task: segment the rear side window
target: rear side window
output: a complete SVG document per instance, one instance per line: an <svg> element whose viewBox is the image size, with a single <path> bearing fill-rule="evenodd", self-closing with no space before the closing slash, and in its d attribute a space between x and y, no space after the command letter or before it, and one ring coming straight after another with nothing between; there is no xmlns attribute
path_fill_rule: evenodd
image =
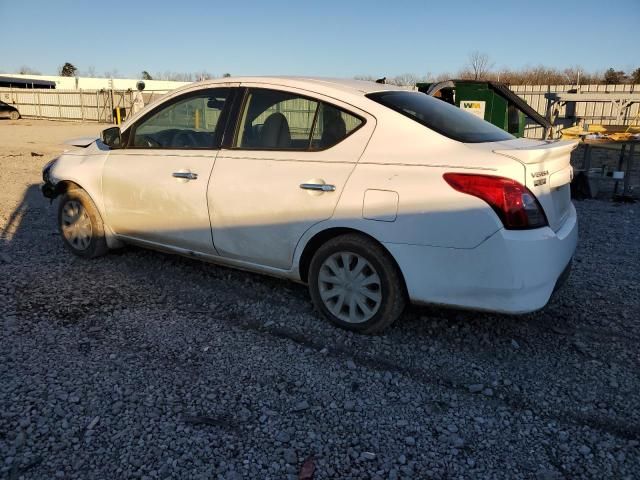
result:
<svg viewBox="0 0 640 480"><path fill-rule="evenodd" d="M271 150L290 150L303 151L327 149L342 141L364 123L362 119L332 105L310 98L283 91L263 89L250 89L242 112L235 147L242 149Z"/></svg>
<svg viewBox="0 0 640 480"><path fill-rule="evenodd" d="M362 125L363 121L359 118L344 111L330 104L321 103L319 108L311 141L311 150L322 150L330 147L338 143L345 138Z"/></svg>
<svg viewBox="0 0 640 480"><path fill-rule="evenodd" d="M502 141L516 138L508 133L488 122L443 101L418 92L398 91L391 91L387 92L378 92L366 95L371 99L414 120L419 123L449 138L466 143L476 143Z"/></svg>
<svg viewBox="0 0 640 480"><path fill-rule="evenodd" d="M241 124L236 147L250 149L307 150L319 102L288 93L270 90L251 90L248 95L244 110L241 117Z"/></svg>

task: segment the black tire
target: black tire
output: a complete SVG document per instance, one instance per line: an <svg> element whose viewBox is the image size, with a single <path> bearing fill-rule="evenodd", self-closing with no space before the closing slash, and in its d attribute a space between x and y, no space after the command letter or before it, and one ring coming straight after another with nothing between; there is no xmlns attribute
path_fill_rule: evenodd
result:
<svg viewBox="0 0 640 480"><path fill-rule="evenodd" d="M406 289L401 272L388 252L374 241L362 235L356 234L345 234L329 240L316 251L311 261L308 280L310 294L316 309L335 325L348 330L369 334L380 332L388 327L401 316L407 303ZM326 262L330 262L332 258L340 258L343 252L348 256L353 254L351 266L346 269L351 270L354 263L359 261L358 256L370 263L364 268L371 269L369 275L377 274L379 281L380 300L374 315L357 323L346 321L332 312L322 299L322 292L326 293L332 291L326 289L327 283L320 280L321 269L328 273ZM352 307L347 306L348 313L339 312L345 316L349 316ZM357 307L364 319L366 317L365 311ZM334 304L333 309L339 308Z"/></svg>
<svg viewBox="0 0 640 480"><path fill-rule="evenodd" d="M17 120L21 118L21 116L19 112L14 110L12 111L11 111L9 116L11 120Z"/></svg>
<svg viewBox="0 0 640 480"><path fill-rule="evenodd" d="M104 227L102 219L93 201L84 190L77 188L68 190L60 199L58 211L58 228L66 248L76 255L85 258L95 258L106 254L108 250L104 233Z"/></svg>

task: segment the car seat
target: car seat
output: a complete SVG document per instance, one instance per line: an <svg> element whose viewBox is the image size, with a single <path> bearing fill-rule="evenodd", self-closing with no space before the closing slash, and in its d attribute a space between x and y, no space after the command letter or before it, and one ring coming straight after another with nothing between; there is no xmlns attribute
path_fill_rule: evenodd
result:
<svg viewBox="0 0 640 480"><path fill-rule="evenodd" d="M291 144L291 135L287 119L281 112L274 112L266 119L260 133L260 147L267 148L290 148Z"/></svg>

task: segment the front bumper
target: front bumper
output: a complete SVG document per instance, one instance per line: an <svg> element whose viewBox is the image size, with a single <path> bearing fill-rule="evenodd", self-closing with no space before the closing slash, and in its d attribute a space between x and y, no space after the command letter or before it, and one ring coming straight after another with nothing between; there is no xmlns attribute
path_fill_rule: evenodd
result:
<svg viewBox="0 0 640 480"><path fill-rule="evenodd" d="M57 158L47 163L43 168L42 172L43 184L40 188L43 195L47 198L52 199L56 198L59 193L56 186L52 181L50 175L50 171L52 167L57 160Z"/></svg>
<svg viewBox="0 0 640 480"><path fill-rule="evenodd" d="M548 227L525 231L500 230L473 249L463 249L432 247L415 245L385 244L396 260L404 276L410 298L413 302L434 304L515 314L526 313L540 309L546 305L557 286L565 280L577 244L578 232L575 208L571 205L571 213L560 230L555 232Z"/></svg>
<svg viewBox="0 0 640 480"><path fill-rule="evenodd" d="M52 184L48 182L46 182L40 186L41 191L44 197L54 200L57 197L59 193L55 185Z"/></svg>

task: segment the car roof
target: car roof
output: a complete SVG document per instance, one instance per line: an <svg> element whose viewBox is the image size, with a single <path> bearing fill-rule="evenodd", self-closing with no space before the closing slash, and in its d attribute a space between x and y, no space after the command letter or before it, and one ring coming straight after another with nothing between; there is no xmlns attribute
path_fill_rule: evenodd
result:
<svg viewBox="0 0 640 480"><path fill-rule="evenodd" d="M369 93L392 90L406 90L406 88L385 84L362 80L324 77L284 76L245 76L243 77L225 77L201 81L191 85L214 85L220 83L260 83L309 89L322 93L329 90L340 91L347 93L364 95Z"/></svg>

